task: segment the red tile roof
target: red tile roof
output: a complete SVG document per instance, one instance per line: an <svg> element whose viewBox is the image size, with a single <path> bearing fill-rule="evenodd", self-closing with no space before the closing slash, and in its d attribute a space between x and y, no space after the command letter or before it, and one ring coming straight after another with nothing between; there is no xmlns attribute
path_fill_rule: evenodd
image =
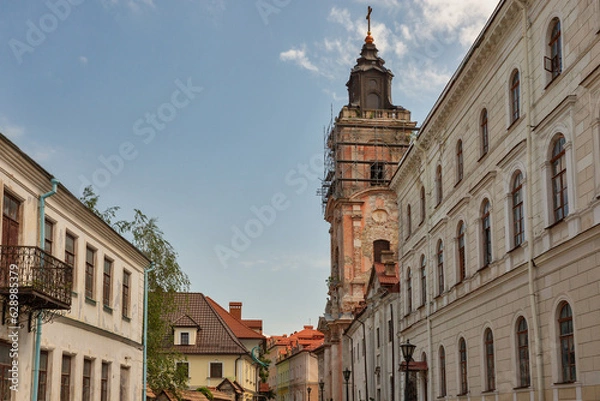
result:
<svg viewBox="0 0 600 401"><path fill-rule="evenodd" d="M239 339L255 339L264 340L265 337L249 327L241 320L237 318L230 313L209 297L206 297L207 300L213 308L221 317L231 329L234 333Z"/></svg>

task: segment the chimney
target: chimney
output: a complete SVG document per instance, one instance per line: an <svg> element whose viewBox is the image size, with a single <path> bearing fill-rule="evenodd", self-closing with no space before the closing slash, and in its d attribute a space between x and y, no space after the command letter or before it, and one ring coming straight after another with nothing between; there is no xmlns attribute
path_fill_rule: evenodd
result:
<svg viewBox="0 0 600 401"><path fill-rule="evenodd" d="M389 250L383 250L385 251L381 251L381 262L384 264L385 268L385 275L390 276L395 276L396 274L396 265L394 252Z"/></svg>
<svg viewBox="0 0 600 401"><path fill-rule="evenodd" d="M236 318L240 320L242 319L242 302L230 302L229 305L229 313Z"/></svg>

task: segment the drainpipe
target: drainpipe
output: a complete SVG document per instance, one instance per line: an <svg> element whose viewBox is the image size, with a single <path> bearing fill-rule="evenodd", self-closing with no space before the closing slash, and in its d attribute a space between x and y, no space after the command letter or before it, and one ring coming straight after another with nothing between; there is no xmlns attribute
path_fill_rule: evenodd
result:
<svg viewBox="0 0 600 401"><path fill-rule="evenodd" d="M365 382L365 390L366 396L365 400L368 401L370 400L369 395L368 385L367 370L367 354L366 349L364 350L365 354L364 362ZM363 330L363 337L364 341L363 345L366 347L367 342L365 325L364 322L360 321L360 319L358 319L359 323L361 323ZM354 375L353 377L353 383L354 381ZM354 398L354 394L353 392L353 396Z"/></svg>
<svg viewBox="0 0 600 401"><path fill-rule="evenodd" d="M41 314L38 313L36 325L35 347L34 354L34 372L33 376L32 399L33 401L37 401L38 397L39 367L40 369L41 342L42 320ZM40 248L44 251L45 239L45 199L55 194L59 183L58 179L52 178L51 181L52 185L52 189L51 191L40 196Z"/></svg>
<svg viewBox="0 0 600 401"><path fill-rule="evenodd" d="M426 150L417 142L417 137L413 137L412 144L420 151L423 156L424 170L425 179L423 184L426 196L425 200L426 204L425 213L427 246L426 244L426 277L427 281L426 286L426 312L427 342L428 368L432 372L433 364L433 342L431 314L433 296L434 292L433 279L435 276L433 260L431 257L431 219L433 207L433 196L427 198L427 194L433 194L433 190L430 191L429 186L430 182L428 174L428 163ZM426 388L428 399L433 399L433 389L435 384L435 375L432 373L429 379L431 385Z"/></svg>
<svg viewBox="0 0 600 401"><path fill-rule="evenodd" d="M526 1L522 0L518 0L522 8L522 35L524 40L525 68L527 91L526 101L527 103L527 167L528 171L527 202L527 219L528 261L528 285L530 305L532 312L533 325L534 329L535 346L536 380L538 392L538 401L545 401L543 369L543 357L542 342L538 308L535 289L534 239L533 222L533 143L532 120L532 100L531 77L529 43L529 39L528 35L529 27L527 13Z"/></svg>
<svg viewBox="0 0 600 401"><path fill-rule="evenodd" d="M154 270L156 266L154 262L151 262L149 267L144 271L144 310L143 343L143 397L142 401L146 401L147 393L147 343L148 321L148 274Z"/></svg>

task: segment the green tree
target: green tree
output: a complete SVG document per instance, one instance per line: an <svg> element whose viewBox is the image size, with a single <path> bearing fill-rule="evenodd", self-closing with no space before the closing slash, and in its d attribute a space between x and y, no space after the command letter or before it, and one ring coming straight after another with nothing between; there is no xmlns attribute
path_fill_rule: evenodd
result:
<svg viewBox="0 0 600 401"><path fill-rule="evenodd" d="M170 337L171 331L170 323L164 319L164 314L174 310L174 293L188 291L190 283L188 276L182 271L177 261L177 254L171 244L164 237L163 231L158 227L156 218L149 218L138 209L134 209L134 215L132 221L122 220L115 221L119 206L110 207L101 213L97 207L99 198L90 187L86 187L80 199L87 207L125 237L149 259L154 262L155 266L154 270L148 273L148 337L147 352L148 358L147 373L148 385L154 390L167 389L176 391L186 388L187 377L176 366L176 362L182 359L181 355L173 350L164 347L166 338Z"/></svg>

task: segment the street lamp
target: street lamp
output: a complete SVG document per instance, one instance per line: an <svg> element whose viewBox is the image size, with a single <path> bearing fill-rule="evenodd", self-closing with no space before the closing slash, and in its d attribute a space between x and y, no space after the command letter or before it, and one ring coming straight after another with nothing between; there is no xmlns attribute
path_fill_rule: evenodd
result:
<svg viewBox="0 0 600 401"><path fill-rule="evenodd" d="M346 401L349 401L349 385L348 387L351 372L347 367L343 372L344 380L345 378L346 388Z"/></svg>
<svg viewBox="0 0 600 401"><path fill-rule="evenodd" d="M400 344L401 351L404 359L406 362L405 384L404 391L404 401L408 401L408 388L409 376L408 378L409 372L409 363L412 358L416 345L411 344L407 338L406 343Z"/></svg>
<svg viewBox="0 0 600 401"><path fill-rule="evenodd" d="M309 387L307 388L308 400L309 401L310 401L310 396L312 389L313 388Z"/></svg>
<svg viewBox="0 0 600 401"><path fill-rule="evenodd" d="M322 380L318 383L320 390L320 401L324 401L324 396L323 392L324 390L324 386L325 384L323 380Z"/></svg>

